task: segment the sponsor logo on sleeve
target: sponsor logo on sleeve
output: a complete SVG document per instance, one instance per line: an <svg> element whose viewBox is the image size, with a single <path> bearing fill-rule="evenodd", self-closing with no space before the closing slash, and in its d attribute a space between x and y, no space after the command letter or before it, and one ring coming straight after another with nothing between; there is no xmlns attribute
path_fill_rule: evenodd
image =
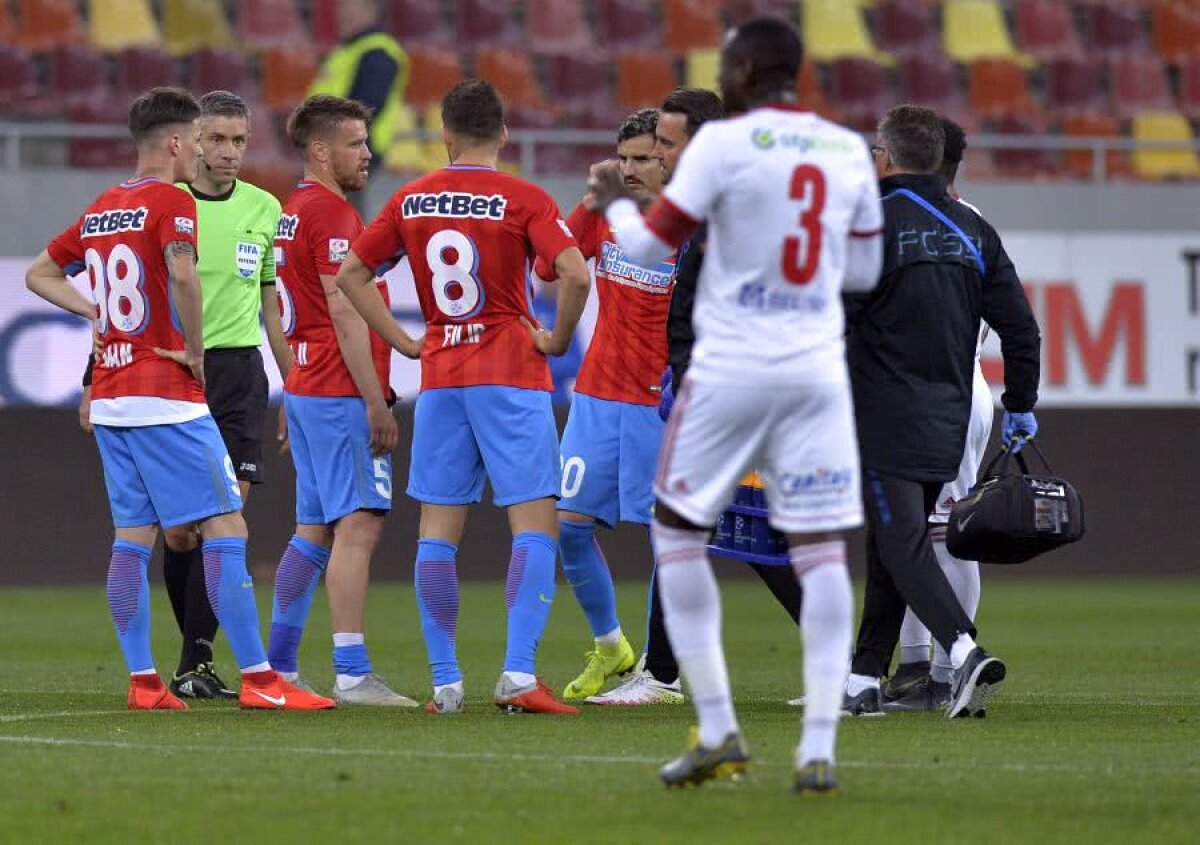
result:
<svg viewBox="0 0 1200 845"><path fill-rule="evenodd" d="M350 243L348 239L331 238L328 243L329 251L329 261L333 263L343 263L347 256L350 248Z"/></svg>
<svg viewBox="0 0 1200 845"><path fill-rule="evenodd" d="M184 234L190 236L194 236L195 232L195 224L192 218L176 216L174 220L175 231L180 234Z"/></svg>

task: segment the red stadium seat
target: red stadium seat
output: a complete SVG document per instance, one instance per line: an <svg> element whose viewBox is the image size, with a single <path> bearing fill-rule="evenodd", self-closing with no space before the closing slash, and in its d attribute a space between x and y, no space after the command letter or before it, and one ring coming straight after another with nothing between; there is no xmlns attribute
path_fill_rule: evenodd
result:
<svg viewBox="0 0 1200 845"><path fill-rule="evenodd" d="M527 0L525 14L526 40L532 49L540 53L551 54L587 51L595 49L595 44L584 14L584 4L573 0Z"/></svg>
<svg viewBox="0 0 1200 845"><path fill-rule="evenodd" d="M1056 0L1019 0L1016 6L1015 40L1019 49L1043 61L1064 57L1077 57L1082 55L1082 50L1072 17L1072 5Z"/></svg>
<svg viewBox="0 0 1200 845"><path fill-rule="evenodd" d="M816 63L812 61L805 61L796 84L796 94L800 105L812 111L827 117L833 117L829 106L822 90L820 77Z"/></svg>
<svg viewBox="0 0 1200 845"><path fill-rule="evenodd" d="M1029 149L998 149L993 151L993 162L999 176L1010 178L1053 178L1060 172L1059 155L1056 151ZM1028 114L1009 113L993 122L989 130L1000 135L1041 135L1047 133L1047 126L1041 119Z"/></svg>
<svg viewBox="0 0 1200 845"><path fill-rule="evenodd" d="M1104 92L1098 67L1093 61L1081 58L1062 57L1047 61L1044 67L1044 84L1043 105L1048 112L1060 115L1081 112L1093 112L1103 108Z"/></svg>
<svg viewBox="0 0 1200 845"><path fill-rule="evenodd" d="M901 57L937 52L941 51L940 36L935 21L932 7L926 4L916 3L911 0L886 0L875 8L875 36L878 47L885 52Z"/></svg>
<svg viewBox="0 0 1200 845"><path fill-rule="evenodd" d="M16 36L17 44L34 51L41 51L58 45L83 43L87 38L76 0L18 0L16 5L19 24Z"/></svg>
<svg viewBox="0 0 1200 845"><path fill-rule="evenodd" d="M1093 0L1079 7L1085 16L1084 35L1089 53L1112 56L1144 49L1145 39L1138 6L1119 0Z"/></svg>
<svg viewBox="0 0 1200 845"><path fill-rule="evenodd" d="M964 101L956 67L945 54L939 51L915 55L902 59L899 63L900 96L903 101L928 107L943 112L953 112L963 109Z"/></svg>
<svg viewBox="0 0 1200 845"><path fill-rule="evenodd" d="M982 117L997 117L1018 114L1028 115L1034 111L1034 106L1024 69L1011 59L978 59L969 65L969 103L972 110Z"/></svg>
<svg viewBox="0 0 1200 845"><path fill-rule="evenodd" d="M643 51L625 51L616 57L616 102L622 109L629 109L657 106L679 83L673 58L661 51Z"/></svg>
<svg viewBox="0 0 1200 845"><path fill-rule="evenodd" d="M830 81L830 97L845 124L860 131L872 131L888 108L896 103L887 70L873 60L858 58L843 58L833 61L829 67Z"/></svg>
<svg viewBox="0 0 1200 845"><path fill-rule="evenodd" d="M136 161L136 151L128 139L88 139L76 138L69 141L67 151L68 163L73 167L113 168L131 171ZM110 125L121 122L125 113L125 109L115 110L110 102L80 102L70 109L70 120L75 124Z"/></svg>
<svg viewBox="0 0 1200 845"><path fill-rule="evenodd" d="M39 116L52 113L54 105L44 94L44 88L39 80L34 57L26 50L17 46L0 44L0 112L10 113L25 116Z"/></svg>
<svg viewBox="0 0 1200 845"><path fill-rule="evenodd" d="M179 84L179 70L177 60L163 48L139 46L127 48L117 55L116 88L119 98L127 102L150 88L158 86L170 86Z"/></svg>
<svg viewBox="0 0 1200 845"><path fill-rule="evenodd" d="M662 47L662 37L655 5L651 0L595 0L597 39L602 48L613 50Z"/></svg>
<svg viewBox="0 0 1200 845"><path fill-rule="evenodd" d="M662 7L664 23L664 40L667 48L681 53L696 48L716 47L720 45L723 31L718 0L664 0Z"/></svg>
<svg viewBox="0 0 1200 845"><path fill-rule="evenodd" d="M1191 120L1200 122L1200 56L1192 56L1182 62L1179 67L1180 111Z"/></svg>
<svg viewBox="0 0 1200 845"><path fill-rule="evenodd" d="M730 0L726 4L730 23L735 26L746 21L762 17L770 17L795 23L797 18L795 0Z"/></svg>
<svg viewBox="0 0 1200 845"><path fill-rule="evenodd" d="M456 44L470 48L484 46L515 46L521 40L516 22L512 0L454 0L454 16L456 27Z"/></svg>
<svg viewBox="0 0 1200 845"><path fill-rule="evenodd" d="M14 42L16 37L17 31L8 2L0 2L0 44L8 44Z"/></svg>
<svg viewBox="0 0 1200 845"><path fill-rule="evenodd" d="M454 43L453 31L444 18L440 0L387 0L384 4L384 28L398 39L403 46L448 47Z"/></svg>
<svg viewBox="0 0 1200 845"><path fill-rule="evenodd" d="M48 95L60 106L69 109L91 102L101 108L111 108L112 98L112 87L108 79L108 67L104 56L86 45L62 45L51 50L47 56L47 68Z"/></svg>
<svg viewBox="0 0 1200 845"><path fill-rule="evenodd" d="M1172 63L1178 63L1200 51L1200 3L1159 0L1151 5L1152 15L1151 38L1155 51L1163 58Z"/></svg>
<svg viewBox="0 0 1200 845"><path fill-rule="evenodd" d="M1130 119L1136 112L1150 110L1174 110L1175 106L1164 64L1160 57L1148 55L1123 55L1109 62L1109 83L1112 102L1116 116L1121 119Z"/></svg>
<svg viewBox="0 0 1200 845"><path fill-rule="evenodd" d="M541 92L529 53L499 48L483 48L476 53L476 76L492 83L499 91L504 100L506 106L531 107L545 106L545 99Z"/></svg>
<svg viewBox="0 0 1200 845"><path fill-rule="evenodd" d="M235 7L237 12L236 31L239 43L245 47L257 50L286 46L306 47L310 40L310 35L302 20L296 0L239 0Z"/></svg>
<svg viewBox="0 0 1200 845"><path fill-rule="evenodd" d="M196 51L190 56L189 88L201 94L213 90L227 90L237 94L248 100L257 99L256 92L253 88L253 80L244 57L237 51L219 48L203 48Z"/></svg>
<svg viewBox="0 0 1200 845"><path fill-rule="evenodd" d="M608 126L615 110L609 77L610 63L604 58L592 55L574 56L549 56L546 60L548 92L556 105L560 106L582 126L595 125Z"/></svg>
<svg viewBox="0 0 1200 845"><path fill-rule="evenodd" d="M1064 135L1077 137L1116 138L1122 137L1120 125L1116 118L1109 114L1098 113L1080 114L1067 117L1060 126L1060 130ZM1066 150L1063 157L1064 170L1070 176L1078 179L1089 180L1093 179L1095 160L1092 150L1084 148ZM1119 150L1109 150L1105 158L1105 173L1110 176L1129 176L1132 172L1132 166L1127 154Z"/></svg>
<svg viewBox="0 0 1200 845"><path fill-rule="evenodd" d="M409 51L410 67L409 82L405 92L405 101L421 109L439 102L451 88L463 79L463 70L458 54L449 50L430 48L414 48Z"/></svg>
<svg viewBox="0 0 1200 845"><path fill-rule="evenodd" d="M310 22L313 38L318 47L327 50L337 43L336 0L311 0L310 7ZM386 28L391 5L390 3L386 5L384 20Z"/></svg>
<svg viewBox="0 0 1200 845"><path fill-rule="evenodd" d="M318 70L319 58L314 48L301 42L288 46L270 48L262 54L260 65L263 103L269 108L279 110L291 110L305 98L308 89Z"/></svg>

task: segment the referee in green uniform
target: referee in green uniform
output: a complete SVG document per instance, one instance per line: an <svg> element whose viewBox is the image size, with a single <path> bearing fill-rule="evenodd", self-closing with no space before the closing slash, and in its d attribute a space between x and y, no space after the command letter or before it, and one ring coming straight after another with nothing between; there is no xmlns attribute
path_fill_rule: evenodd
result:
<svg viewBox="0 0 1200 845"><path fill-rule="evenodd" d="M251 486L261 482L262 444L268 397L268 383L259 347L261 341L260 312L266 321L280 320L275 291L276 274L273 247L281 206L272 195L238 178L249 139L249 110L243 98L226 91L213 91L200 99L202 160L196 181L180 187L193 193L197 207L198 269L202 287L207 403L226 443L245 503ZM164 573L168 594L183 637L181 660L169 687L177 695L201 698L236 698L237 692L226 687L213 669L212 641L219 626L208 601L198 536L187 526L165 530ZM84 402L90 402L90 390L85 390Z"/></svg>

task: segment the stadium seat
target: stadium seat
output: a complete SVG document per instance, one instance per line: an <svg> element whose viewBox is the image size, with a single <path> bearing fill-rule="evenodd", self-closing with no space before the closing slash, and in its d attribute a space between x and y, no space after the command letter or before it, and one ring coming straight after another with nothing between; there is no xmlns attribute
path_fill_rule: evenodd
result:
<svg viewBox="0 0 1200 845"><path fill-rule="evenodd" d="M583 125L593 125L608 126L611 121L613 99L609 74L610 64L607 59L592 55L557 55L545 57L547 91L555 104L562 107L576 121Z"/></svg>
<svg viewBox="0 0 1200 845"><path fill-rule="evenodd" d="M820 77L816 63L806 59L796 83L796 93L799 104L810 110L828 117L832 116L831 111L822 90Z"/></svg>
<svg viewBox="0 0 1200 845"><path fill-rule="evenodd" d="M440 0L385 0L383 18L385 30L397 38L406 49L411 46L436 47L451 47L454 43L454 34L444 17Z"/></svg>
<svg viewBox="0 0 1200 845"><path fill-rule="evenodd" d="M395 139L383 154L385 167L392 171L411 173L424 172L426 168L425 143L415 138ZM397 114L396 127L397 133L408 132L419 128L419 122L415 110L406 105L400 108Z"/></svg>
<svg viewBox="0 0 1200 845"><path fill-rule="evenodd" d="M682 53L695 48L720 46L723 31L718 0L664 0L662 5L664 32L664 41L668 49Z"/></svg>
<svg viewBox="0 0 1200 845"><path fill-rule="evenodd" d="M1084 40L1090 53L1108 57L1144 49L1145 38L1138 6L1121 0L1093 0L1079 7L1084 16Z"/></svg>
<svg viewBox="0 0 1200 845"><path fill-rule="evenodd" d="M1060 127L1061 133L1068 136L1086 138L1121 138L1122 134L1119 122L1110 114L1097 112L1069 116L1064 119ZM1063 163L1066 174L1077 179L1090 180L1094 177L1095 155L1092 149L1083 147L1076 149L1069 149L1064 152ZM1107 178L1131 175L1131 166L1127 154L1120 150L1108 150L1104 156L1104 172Z"/></svg>
<svg viewBox="0 0 1200 845"><path fill-rule="evenodd" d="M941 49L935 20L933 7L927 4L910 0L886 0L875 8L875 37L880 49L898 57L932 53Z"/></svg>
<svg viewBox="0 0 1200 845"><path fill-rule="evenodd" d="M240 53L230 49L218 47L204 47L194 52L191 57L188 87L199 94L214 90L227 90L238 94L248 100L257 99L252 80L246 61Z"/></svg>
<svg viewBox="0 0 1200 845"><path fill-rule="evenodd" d="M1188 57L1196 55L1200 49L1200 3L1175 0L1155 0L1151 6L1151 41L1155 51L1163 58L1172 63L1178 63Z"/></svg>
<svg viewBox="0 0 1200 845"><path fill-rule="evenodd" d="M719 50L715 48L707 48L689 51L685 58L685 85L718 91Z"/></svg>
<svg viewBox="0 0 1200 845"><path fill-rule="evenodd" d="M525 14L526 40L533 49L541 53L550 54L578 52L596 49L584 13L584 4L570 0L527 0Z"/></svg>
<svg viewBox="0 0 1200 845"><path fill-rule="evenodd" d="M1009 59L994 58L973 60L968 69L968 101L972 110L981 117L990 118L1016 114L1030 114L1035 110L1025 72L1020 65Z"/></svg>
<svg viewBox="0 0 1200 845"><path fill-rule="evenodd" d="M261 158L255 155L251 146L251 153L241 171L240 178L270 193L283 204L302 176L302 166L297 158ZM256 135L254 144L258 140Z"/></svg>
<svg viewBox="0 0 1200 845"><path fill-rule="evenodd" d="M419 109L439 102L451 88L463 79L463 70L458 54L449 50L433 48L413 48L408 51L410 63L409 83L405 91L405 100Z"/></svg>
<svg viewBox="0 0 1200 845"><path fill-rule="evenodd" d="M957 62L967 64L979 58L1007 58L1028 67L1034 64L1029 57L1019 53L1013 45L1001 8L995 0L952 0L943 5L943 45L948 55Z"/></svg>
<svg viewBox="0 0 1200 845"><path fill-rule="evenodd" d="M1081 112L1093 112L1101 109L1104 101L1104 91L1096 62L1081 58L1061 57L1048 60L1044 67L1044 82L1043 105L1048 112L1062 115Z"/></svg>
<svg viewBox="0 0 1200 845"><path fill-rule="evenodd" d="M521 40L515 18L512 0L454 0L454 18L456 26L456 44L470 48L485 46L515 46Z"/></svg>
<svg viewBox="0 0 1200 845"><path fill-rule="evenodd" d="M1152 54L1129 54L1117 57L1109 63L1109 86L1114 111L1118 118L1127 119L1140 111L1170 111L1176 108L1163 60Z"/></svg>
<svg viewBox="0 0 1200 845"><path fill-rule="evenodd" d="M1179 74L1180 110L1190 119L1194 121L1200 121L1200 56L1193 56L1181 62L1178 69Z"/></svg>
<svg viewBox="0 0 1200 845"><path fill-rule="evenodd" d="M136 160L136 152L127 139L97 139L75 138L69 141L67 147L67 160L70 166L132 170ZM110 104L82 102L71 108L69 115L71 122L78 125L113 125L114 114Z"/></svg>
<svg viewBox="0 0 1200 845"><path fill-rule="evenodd" d="M310 41L309 33L302 20L296 0L240 0L236 5L237 12L236 29L238 41L242 46L255 50L262 50L274 47L293 46L304 49Z"/></svg>
<svg viewBox="0 0 1200 845"><path fill-rule="evenodd" d="M140 46L127 48L118 54L116 62L116 89L119 99L128 102L142 92L156 86L177 85L179 81L179 70L176 60L161 47Z"/></svg>
<svg viewBox="0 0 1200 845"><path fill-rule="evenodd" d="M545 102L529 54L524 52L500 48L483 48L476 53L476 76L492 83L501 93L506 106L543 106Z"/></svg>
<svg viewBox="0 0 1200 845"><path fill-rule="evenodd" d="M76 0L18 0L16 5L19 24L16 35L16 43L32 51L41 51L58 45L83 43L86 39Z"/></svg>
<svg viewBox="0 0 1200 845"><path fill-rule="evenodd" d="M830 98L843 122L848 126L857 130L867 132L873 131L879 120L895 100L887 70L874 60L862 58L841 58L832 62L829 68L829 80Z"/></svg>
<svg viewBox="0 0 1200 845"><path fill-rule="evenodd" d="M655 4L649 0L594 0L597 42L608 50L661 47L662 37Z"/></svg>
<svg viewBox="0 0 1200 845"><path fill-rule="evenodd" d="M23 116L38 116L51 113L53 105L44 95L43 88L39 80L34 58L30 52L18 46L0 43L0 111Z"/></svg>
<svg viewBox="0 0 1200 845"><path fill-rule="evenodd" d="M1041 149L996 149L991 153L996 174L1004 178L1037 179L1052 178L1060 174L1059 155L1057 151ZM1047 133L1047 126L1043 120L1028 113L1010 112L991 122L990 131L999 135L1043 135Z"/></svg>
<svg viewBox="0 0 1200 845"><path fill-rule="evenodd" d="M324 50L329 50L337 41L336 8L335 4L336 0L310 0L310 27L315 45ZM384 4L384 26L389 29L390 13L392 4L389 2Z"/></svg>
<svg viewBox="0 0 1200 845"><path fill-rule="evenodd" d="M792 22L796 21L796 0L729 0L726 4L730 24L735 26L746 21L761 17L771 17Z"/></svg>
<svg viewBox="0 0 1200 845"><path fill-rule="evenodd" d="M1015 9L1015 33L1017 46L1024 52L1043 62L1062 57L1077 57L1083 55L1077 31L1073 22L1071 5L1057 0L1019 0Z"/></svg>
<svg viewBox="0 0 1200 845"><path fill-rule="evenodd" d="M177 56L183 56L203 47L234 47L234 39L221 0L164 0L162 25L164 38L168 49Z"/></svg>
<svg viewBox="0 0 1200 845"><path fill-rule="evenodd" d="M319 58L314 48L300 41L290 46L278 46L267 49L261 54L260 63L262 97L264 104L269 108L277 110L291 110L305 98L308 89L318 70Z"/></svg>
<svg viewBox="0 0 1200 845"><path fill-rule="evenodd" d="M616 101L620 108L630 110L658 105L678 84L674 62L669 55L661 51L628 51L618 54L616 61Z"/></svg>
<svg viewBox="0 0 1200 845"><path fill-rule="evenodd" d="M898 67L900 97L903 101L928 107L943 112L952 112L962 109L964 100L956 66L940 50L911 56L901 60Z"/></svg>
<svg viewBox="0 0 1200 845"><path fill-rule="evenodd" d="M88 45L60 45L47 53L47 95L61 108L70 109L90 102L101 108L111 109L112 97L112 87L108 79L108 67L104 56Z"/></svg>
<svg viewBox="0 0 1200 845"><path fill-rule="evenodd" d="M807 52L817 62L828 62L845 57L864 58L882 62L890 62L889 58L878 53L872 44L863 13L857 5L839 0L803 0L803 39Z"/></svg>
<svg viewBox="0 0 1200 845"><path fill-rule="evenodd" d="M149 0L89 0L88 7L89 39L94 46L109 52L117 52L127 47L143 45L159 45L162 40Z"/></svg>
<svg viewBox="0 0 1200 845"><path fill-rule="evenodd" d="M17 31L8 2L0 2L0 44L9 44L15 41Z"/></svg>
<svg viewBox="0 0 1200 845"><path fill-rule="evenodd" d="M1149 179L1200 178L1200 162L1194 149L1146 149L1134 149L1132 157L1135 174ZM1149 111L1134 115L1132 122L1132 136L1137 141L1175 141L1194 144L1194 137L1191 126L1182 114L1172 111Z"/></svg>

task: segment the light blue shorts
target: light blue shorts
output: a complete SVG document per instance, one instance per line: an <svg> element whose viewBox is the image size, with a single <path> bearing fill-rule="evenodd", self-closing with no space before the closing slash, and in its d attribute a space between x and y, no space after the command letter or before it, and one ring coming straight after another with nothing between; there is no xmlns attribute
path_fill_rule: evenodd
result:
<svg viewBox="0 0 1200 845"><path fill-rule="evenodd" d="M576 393L563 436L561 449L563 461L559 509L590 515L612 528L619 521L649 525L654 498L653 484L664 425L658 415L657 407L600 399Z"/></svg>
<svg viewBox="0 0 1200 845"><path fill-rule="evenodd" d="M101 457L114 525L120 529L157 524L167 528L194 523L217 515L241 510L242 502L234 469L219 431L211 415L186 422L135 427L96 425L94 431Z"/></svg>

